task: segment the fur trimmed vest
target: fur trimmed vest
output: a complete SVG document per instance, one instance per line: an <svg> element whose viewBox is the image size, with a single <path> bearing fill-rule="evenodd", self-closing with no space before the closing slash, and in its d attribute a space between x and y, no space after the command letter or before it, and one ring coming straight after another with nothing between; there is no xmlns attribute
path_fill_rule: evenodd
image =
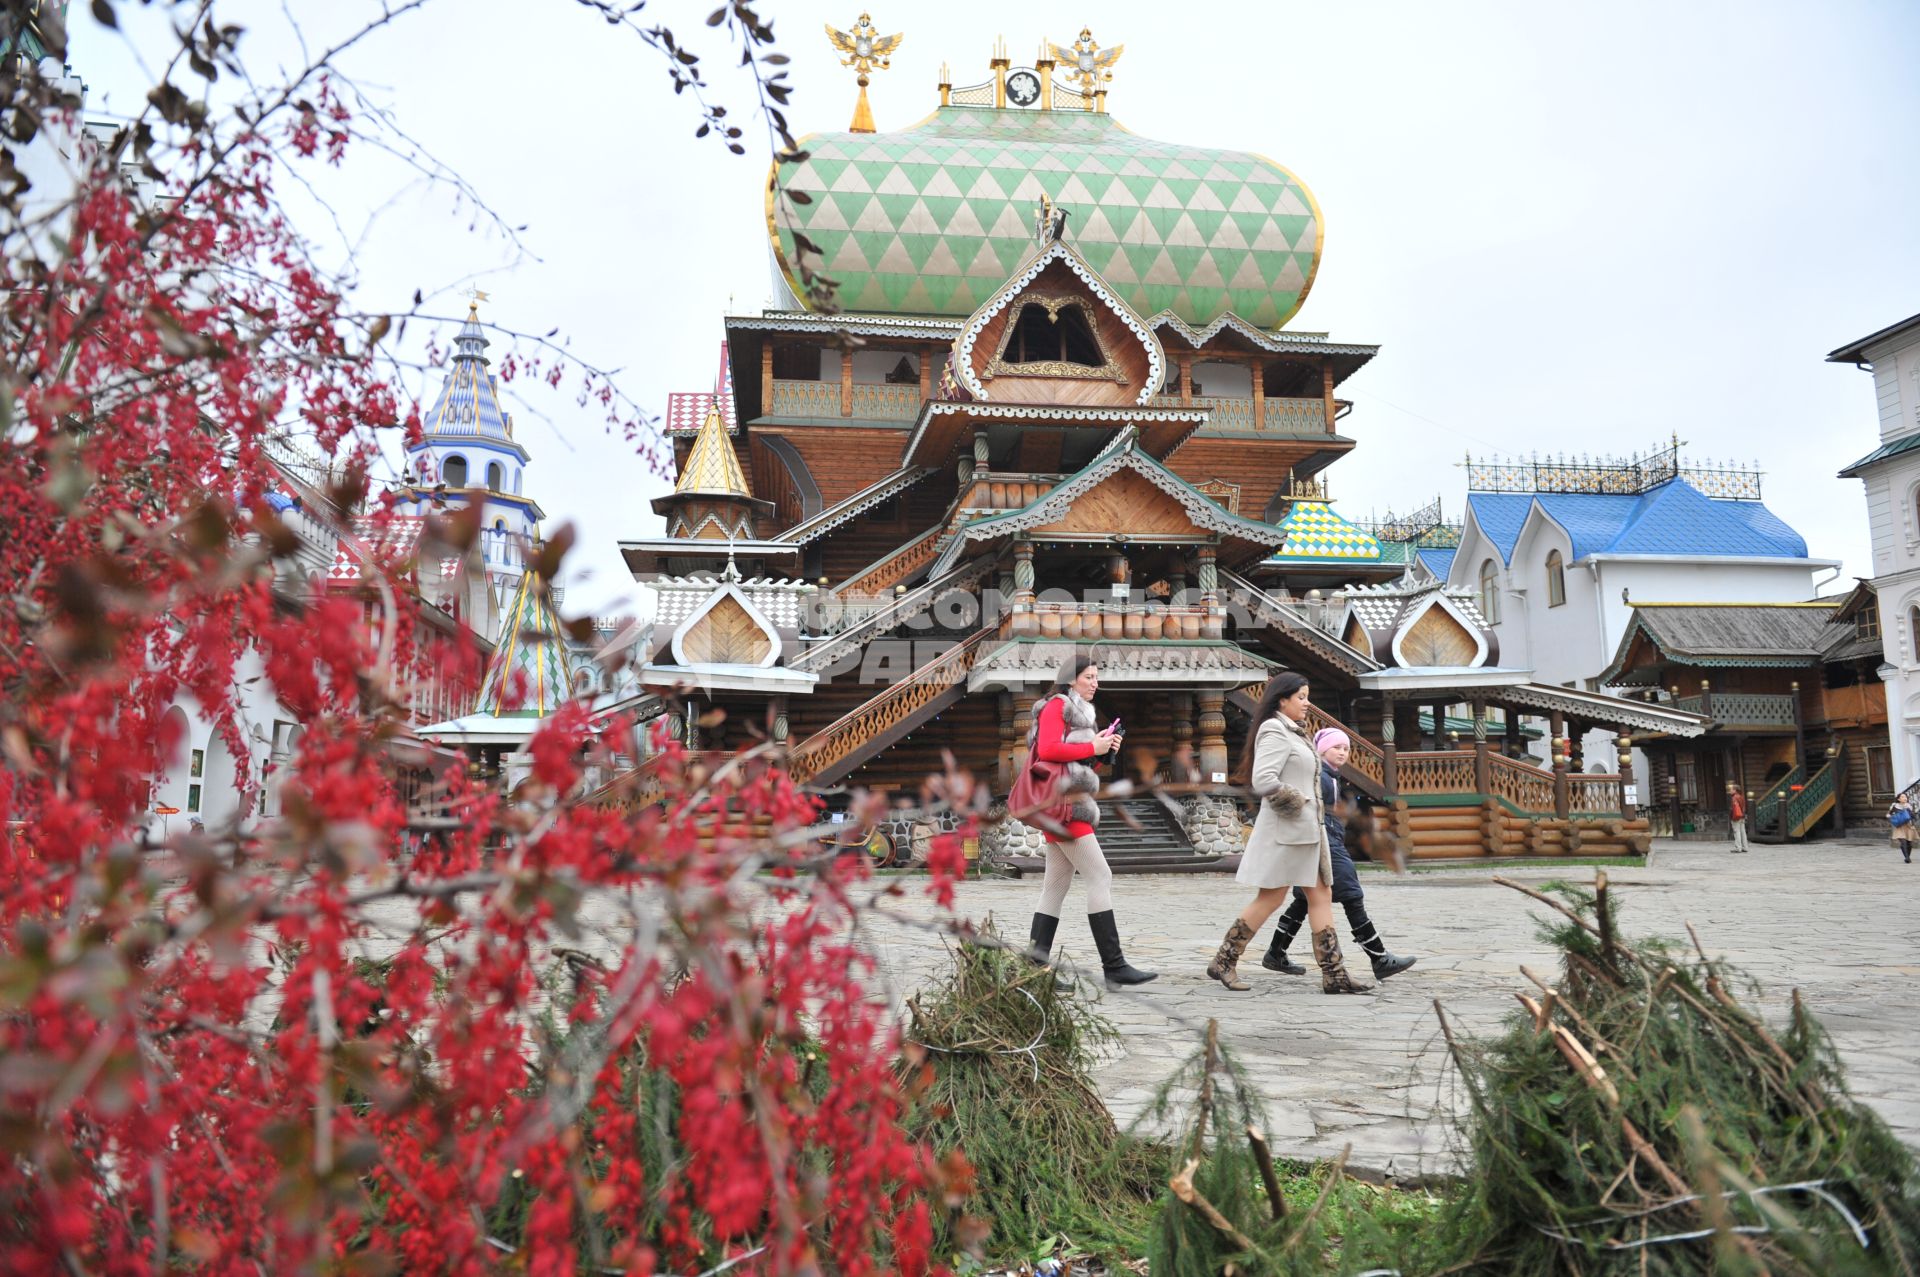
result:
<svg viewBox="0 0 1920 1277"><path fill-rule="evenodd" d="M1034 705L1027 743L1029 758L1042 758L1037 746L1043 711L1051 700L1059 700L1062 705L1065 743L1090 743L1098 733L1093 705L1069 690ZM1099 789L1099 779L1093 768L1085 760L1051 765L1062 768L1058 794L1071 803L1070 819L1097 826L1100 816L1095 797Z"/></svg>

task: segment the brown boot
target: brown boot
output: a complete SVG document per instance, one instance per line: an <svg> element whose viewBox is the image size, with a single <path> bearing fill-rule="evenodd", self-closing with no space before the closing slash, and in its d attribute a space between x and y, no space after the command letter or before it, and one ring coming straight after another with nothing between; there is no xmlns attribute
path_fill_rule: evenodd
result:
<svg viewBox="0 0 1920 1277"><path fill-rule="evenodd" d="M1243 920L1236 918L1206 972L1209 977L1218 980L1229 990L1246 991L1252 987L1237 977L1237 962L1255 933Z"/></svg>
<svg viewBox="0 0 1920 1277"><path fill-rule="evenodd" d="M1346 971L1334 929L1330 926L1314 931L1312 937L1315 958L1321 970L1323 992L1329 994L1354 994L1370 992L1372 985L1354 981Z"/></svg>

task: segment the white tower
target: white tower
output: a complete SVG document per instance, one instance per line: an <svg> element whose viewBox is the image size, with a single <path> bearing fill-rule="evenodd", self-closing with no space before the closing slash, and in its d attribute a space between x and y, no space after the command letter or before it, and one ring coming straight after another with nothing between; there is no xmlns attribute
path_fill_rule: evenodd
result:
<svg viewBox="0 0 1920 1277"><path fill-rule="evenodd" d="M403 492L402 513L423 515L462 506L481 507L481 549L497 606L503 607L517 589L527 548L537 540L544 511L524 490L524 474L530 454L512 438L512 421L500 403L497 381L483 352L489 344L477 316L477 305L486 295L475 291L467 319L458 334L445 382L424 423L424 441L408 451L409 484Z"/></svg>

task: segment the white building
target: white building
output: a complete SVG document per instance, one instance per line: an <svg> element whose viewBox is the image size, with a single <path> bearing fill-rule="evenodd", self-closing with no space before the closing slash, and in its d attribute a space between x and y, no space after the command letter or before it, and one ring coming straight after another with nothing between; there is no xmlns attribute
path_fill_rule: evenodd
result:
<svg viewBox="0 0 1920 1277"><path fill-rule="evenodd" d="M1856 477L1864 481L1872 547L1872 583L1878 596L1884 661L1879 673L1887 683L1888 724L1895 784L1905 787L1920 770L1920 314L1840 347L1826 356L1829 362L1850 364L1872 373L1878 417L1879 446L1841 471L1841 477Z"/></svg>
<svg viewBox="0 0 1920 1277"><path fill-rule="evenodd" d="M1676 446L1647 458L1618 462L1560 462L1508 465L1469 464L1469 494L1460 545L1448 566L1447 587L1470 589L1498 642L1501 665L1531 669L1538 682L1594 692L1633 617L1632 602L1797 602L1813 598L1820 583L1838 573L1838 561L1809 558L1805 540L1760 502L1760 474L1736 469L1701 470L1683 467ZM1604 732L1586 741L1587 760L1609 759Z"/></svg>

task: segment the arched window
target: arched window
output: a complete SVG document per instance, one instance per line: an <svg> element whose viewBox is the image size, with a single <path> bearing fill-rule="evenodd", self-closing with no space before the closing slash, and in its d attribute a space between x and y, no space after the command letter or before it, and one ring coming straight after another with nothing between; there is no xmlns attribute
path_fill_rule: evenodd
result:
<svg viewBox="0 0 1920 1277"><path fill-rule="evenodd" d="M442 478L447 487L464 488L468 482L468 465L466 459L462 456L455 455L446 459L442 467Z"/></svg>
<svg viewBox="0 0 1920 1277"><path fill-rule="evenodd" d="M1498 570L1494 561L1489 558L1482 563L1479 572L1479 606L1483 617L1489 625L1498 624L1500 620L1499 609Z"/></svg>
<svg viewBox="0 0 1920 1277"><path fill-rule="evenodd" d="M499 462L493 462L488 465L486 474L487 478L486 487L491 491L502 491L504 483L504 468Z"/></svg>
<svg viewBox="0 0 1920 1277"><path fill-rule="evenodd" d="M1097 369L1104 367L1105 361L1084 308L1077 302L1049 305L1033 302L1023 304L1004 348L1002 359L1006 364L1065 364Z"/></svg>
<svg viewBox="0 0 1920 1277"><path fill-rule="evenodd" d="M1915 605L1910 610L1909 618L1910 628L1910 636L1912 643L1911 652L1920 653L1920 605Z"/></svg>
<svg viewBox="0 0 1920 1277"><path fill-rule="evenodd" d="M1551 550L1546 560L1548 603L1550 607L1562 606L1566 601L1565 578L1563 560L1558 550Z"/></svg>

